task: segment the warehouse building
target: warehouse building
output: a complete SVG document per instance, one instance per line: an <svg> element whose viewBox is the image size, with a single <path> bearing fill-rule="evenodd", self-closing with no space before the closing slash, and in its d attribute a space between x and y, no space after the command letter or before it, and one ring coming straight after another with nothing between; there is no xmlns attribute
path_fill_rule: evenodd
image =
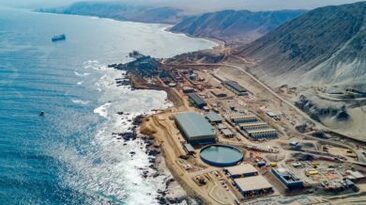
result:
<svg viewBox="0 0 366 205"><path fill-rule="evenodd" d="M235 133L230 130L230 129L227 128L225 129L220 130L223 135L228 138L230 138L235 137Z"/></svg>
<svg viewBox="0 0 366 205"><path fill-rule="evenodd" d="M192 155L195 154L195 150L193 146L191 144L187 143L183 143L183 146L185 150L187 153L188 154Z"/></svg>
<svg viewBox="0 0 366 205"><path fill-rule="evenodd" d="M237 83L238 82L227 80L229 81L223 81L223 85L227 88L234 93L239 96L247 95L248 93L246 89Z"/></svg>
<svg viewBox="0 0 366 205"><path fill-rule="evenodd" d="M355 182L356 182L366 179L366 176L360 172L359 171L347 170L346 173L346 178L351 180Z"/></svg>
<svg viewBox="0 0 366 205"><path fill-rule="evenodd" d="M243 130L247 131L252 130L265 129L269 128L269 125L265 122L256 122L254 123L243 123L239 124L239 127Z"/></svg>
<svg viewBox="0 0 366 205"><path fill-rule="evenodd" d="M273 193L273 189L271 184L261 175L256 175L258 176L254 176L241 178L234 179L234 183L244 197L249 197L259 195L268 194Z"/></svg>
<svg viewBox="0 0 366 205"><path fill-rule="evenodd" d="M249 136L250 137L254 140L266 139L275 138L278 136L277 130L270 128L266 129L254 130L248 130L247 132Z"/></svg>
<svg viewBox="0 0 366 205"><path fill-rule="evenodd" d="M202 109L203 107L207 106L207 104L200 96L195 93L188 93L187 95L189 99L189 100L192 104L198 108Z"/></svg>
<svg viewBox="0 0 366 205"><path fill-rule="evenodd" d="M240 113L232 113L234 114L229 114L227 118L228 118L231 123L239 124L242 123L253 123L258 121L258 118L254 115L248 115Z"/></svg>
<svg viewBox="0 0 366 205"><path fill-rule="evenodd" d="M297 177L294 174L283 168L279 168L277 169L273 168L272 171L273 175L284 185L290 190L293 189L297 189L302 188L304 187L304 183Z"/></svg>
<svg viewBox="0 0 366 205"><path fill-rule="evenodd" d="M226 129L227 129L227 126L221 123L216 125L217 129L221 130Z"/></svg>
<svg viewBox="0 0 366 205"><path fill-rule="evenodd" d="M267 116L268 116L277 121L281 120L281 114L280 113L272 112L268 111L270 112L266 112Z"/></svg>
<svg viewBox="0 0 366 205"><path fill-rule="evenodd" d="M203 144L214 143L216 138L215 136L214 129L211 125L201 114L193 112L187 112L183 113L180 113L175 116L175 121L177 126L188 143L195 145L198 144Z"/></svg>
<svg viewBox="0 0 366 205"><path fill-rule="evenodd" d="M223 120L222 119L220 115L215 112L211 111L206 115L206 117L211 124L217 124L222 123Z"/></svg>
<svg viewBox="0 0 366 205"><path fill-rule="evenodd" d="M183 90L184 93L193 93L194 92L194 88L186 86L184 86L182 90Z"/></svg>
<svg viewBox="0 0 366 205"><path fill-rule="evenodd" d="M227 94L219 90L214 90L210 92L216 97L221 98L227 97Z"/></svg>
<svg viewBox="0 0 366 205"><path fill-rule="evenodd" d="M225 168L224 171L226 173L230 176L228 177L235 179L233 178L247 177L256 176L258 175L258 171L253 165L249 164L245 163L247 164L242 164L237 166Z"/></svg>

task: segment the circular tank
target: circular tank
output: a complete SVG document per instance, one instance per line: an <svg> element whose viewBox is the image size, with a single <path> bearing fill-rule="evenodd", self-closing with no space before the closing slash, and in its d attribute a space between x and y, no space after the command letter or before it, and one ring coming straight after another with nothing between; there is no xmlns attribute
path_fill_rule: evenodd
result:
<svg viewBox="0 0 366 205"><path fill-rule="evenodd" d="M233 166L237 164L241 161L243 160L243 153L238 149L234 147L225 145L210 145L203 148L202 149L200 153L201 160L208 164L214 166L218 167L222 167Z"/></svg>

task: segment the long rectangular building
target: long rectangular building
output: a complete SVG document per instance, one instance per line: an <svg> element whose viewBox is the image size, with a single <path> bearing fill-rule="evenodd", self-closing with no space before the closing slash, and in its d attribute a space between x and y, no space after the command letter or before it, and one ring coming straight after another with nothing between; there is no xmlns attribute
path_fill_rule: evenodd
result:
<svg viewBox="0 0 366 205"><path fill-rule="evenodd" d="M227 88L234 93L239 96L247 95L248 94L246 89L237 83L238 82L228 80L227 81L223 81L223 85Z"/></svg>
<svg viewBox="0 0 366 205"><path fill-rule="evenodd" d="M216 137L214 131L214 129L204 116L198 113L192 112L187 112L183 113L180 113L175 116L175 121L177 126L188 143L195 144L204 144L211 143L215 142Z"/></svg>
<svg viewBox="0 0 366 205"><path fill-rule="evenodd" d="M269 128L269 127L268 123L264 122L256 122L254 123L243 123L239 124L240 128L246 131L251 130L265 129Z"/></svg>
<svg viewBox="0 0 366 205"><path fill-rule="evenodd" d="M187 95L189 99L189 100L192 104L198 108L200 108L200 109L207 105L207 104L198 94L194 93L188 93Z"/></svg>
<svg viewBox="0 0 366 205"><path fill-rule="evenodd" d="M229 121L236 124L245 123L253 123L258 121L258 118L254 115L249 114L249 115L238 113L232 113L227 116L227 119L229 119Z"/></svg>
<svg viewBox="0 0 366 205"><path fill-rule="evenodd" d="M276 130L272 128L268 128L266 129L252 130L248 130L247 132L250 137L255 140L264 139L272 138L276 138L278 135L277 130Z"/></svg>

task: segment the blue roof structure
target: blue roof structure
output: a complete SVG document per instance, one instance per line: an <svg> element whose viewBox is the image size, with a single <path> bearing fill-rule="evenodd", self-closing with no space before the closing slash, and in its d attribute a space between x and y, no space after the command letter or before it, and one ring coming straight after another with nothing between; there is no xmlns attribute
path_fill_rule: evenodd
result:
<svg viewBox="0 0 366 205"><path fill-rule="evenodd" d="M200 108L202 108L208 104L200 97L200 96L195 93L188 93L187 95L192 103L197 107Z"/></svg>
<svg viewBox="0 0 366 205"><path fill-rule="evenodd" d="M210 123L201 114L194 112L187 112L183 113L180 113L176 115L175 120L178 127L188 142L191 143L195 144L196 143L200 144L208 142L211 142L215 140L215 135L214 130Z"/></svg>

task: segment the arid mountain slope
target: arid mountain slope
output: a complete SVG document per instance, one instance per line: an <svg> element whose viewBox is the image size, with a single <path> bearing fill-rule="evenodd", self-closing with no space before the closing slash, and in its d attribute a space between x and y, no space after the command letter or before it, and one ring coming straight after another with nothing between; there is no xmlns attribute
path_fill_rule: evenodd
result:
<svg viewBox="0 0 366 205"><path fill-rule="evenodd" d="M120 2L78 2L65 7L59 8L44 9L40 9L41 12L46 12L68 14L95 16L114 19L118 20L122 20L142 22L153 23L169 23L173 24L178 22L180 20L180 16L181 10L169 7L157 7L128 4Z"/></svg>
<svg viewBox="0 0 366 205"><path fill-rule="evenodd" d="M366 83L366 23L365 19L366 13L366 1L357 3L338 6L332 6L320 8L310 11L299 17L283 25L252 43L239 49L238 54L245 58L258 59L256 68L250 70L260 78L273 85L280 85L288 83L294 85L339 84L359 84Z"/></svg>
<svg viewBox="0 0 366 205"><path fill-rule="evenodd" d="M154 6L150 4L146 5L122 2L91 2L85 1L72 4L64 7L56 8L39 9L40 12L44 12L81 15L94 16L126 21L133 21L151 23L165 23L174 25L170 31L183 33L198 37L207 37L219 39L232 43L249 43L262 36L266 33L274 29L283 23L295 18L306 11L300 10L266 11L262 12L253 12L245 10L240 11L228 10L202 14L196 14L199 16L188 16L187 12L176 8L170 7Z"/></svg>
<svg viewBox="0 0 366 205"><path fill-rule="evenodd" d="M238 41L246 43L251 42L277 27L283 23L289 21L305 12L301 10L268 11L260 12L253 12L245 10L238 11L232 10L226 10L217 12L207 13L197 16L187 17L171 28L171 31L185 33L199 37L209 37L221 39L227 41Z"/></svg>

